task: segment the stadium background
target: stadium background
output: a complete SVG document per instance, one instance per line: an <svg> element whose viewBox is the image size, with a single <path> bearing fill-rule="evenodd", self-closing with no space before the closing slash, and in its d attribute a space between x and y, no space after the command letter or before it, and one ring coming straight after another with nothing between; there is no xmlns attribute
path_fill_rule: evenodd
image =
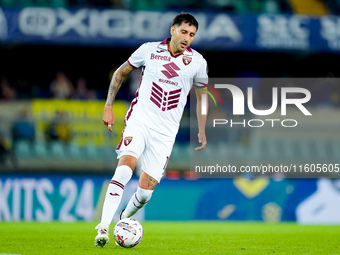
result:
<svg viewBox="0 0 340 255"><path fill-rule="evenodd" d="M69 221L98 219L107 185L117 162L114 150L123 127L123 118L131 100L140 74L135 71L122 87L117 97L115 132L111 135L101 121L104 102L110 78L115 69L144 41L162 40L169 35L169 26L175 13L185 10L194 13L201 22L197 38L192 46L203 54L209 65L209 77L321 77L336 78L339 74L340 32L339 1L293 0L158 1L81 0L29 1L1 0L0 17L0 139L1 143L0 166L0 221L49 221L54 220ZM149 204L137 215L137 219L156 220L184 220L207 219L234 220L256 220L268 222L295 221L302 223L340 224L340 185L338 179L289 179L282 175L272 179L247 177L228 179L189 179L189 111L186 109L167 172ZM269 136L264 129L256 142L257 150L263 151L262 159L282 157L288 162L297 157L309 162L316 160L321 163L340 158L339 114L340 86L335 82L311 87L313 98L309 106L317 112L305 133L319 129L322 122L327 131L318 136L299 134L297 143L288 140L296 137L290 133ZM250 146L251 137L245 128L230 134L225 146L235 148ZM259 87L259 104L266 105L271 88ZM137 185L136 175L126 189L122 208ZM237 156L241 159L249 155L240 149Z"/></svg>

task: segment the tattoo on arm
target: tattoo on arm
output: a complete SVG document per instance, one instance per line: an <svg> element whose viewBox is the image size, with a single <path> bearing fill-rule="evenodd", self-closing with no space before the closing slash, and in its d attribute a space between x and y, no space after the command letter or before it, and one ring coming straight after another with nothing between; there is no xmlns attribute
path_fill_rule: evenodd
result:
<svg viewBox="0 0 340 255"><path fill-rule="evenodd" d="M108 106L112 106L116 96L123 82L124 77L129 74L132 70L133 68L129 65L127 61L121 65L115 72L111 80L108 92L106 104L104 105Z"/></svg>

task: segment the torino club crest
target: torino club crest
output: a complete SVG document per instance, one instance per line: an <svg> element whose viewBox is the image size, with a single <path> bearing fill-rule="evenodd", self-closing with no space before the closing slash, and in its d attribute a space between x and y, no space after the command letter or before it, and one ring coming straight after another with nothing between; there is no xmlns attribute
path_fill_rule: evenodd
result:
<svg viewBox="0 0 340 255"><path fill-rule="evenodd" d="M124 140L124 145L127 146L130 144L133 138L132 136L127 136L129 137L125 137Z"/></svg>
<svg viewBox="0 0 340 255"><path fill-rule="evenodd" d="M182 59L184 64L187 65L189 65L191 63L192 59L193 58L184 55Z"/></svg>

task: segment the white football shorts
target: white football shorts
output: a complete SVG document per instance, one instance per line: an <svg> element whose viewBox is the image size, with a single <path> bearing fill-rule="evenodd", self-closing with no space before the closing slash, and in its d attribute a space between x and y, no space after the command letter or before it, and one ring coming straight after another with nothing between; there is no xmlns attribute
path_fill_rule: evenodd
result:
<svg viewBox="0 0 340 255"><path fill-rule="evenodd" d="M142 123L135 121L130 120L125 127L122 133L122 139L117 147L116 151L118 155L117 158L119 158L124 155L130 155L136 157L138 160L140 157L141 170L157 180L159 183L163 176L175 141L174 137L167 136L156 131L146 126Z"/></svg>

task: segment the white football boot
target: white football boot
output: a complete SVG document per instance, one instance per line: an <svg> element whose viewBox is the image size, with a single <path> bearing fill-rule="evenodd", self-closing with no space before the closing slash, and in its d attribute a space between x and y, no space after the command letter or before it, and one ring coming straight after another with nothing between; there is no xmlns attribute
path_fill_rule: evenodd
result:
<svg viewBox="0 0 340 255"><path fill-rule="evenodd" d="M109 241L108 232L108 228L102 228L100 224L98 224L95 229L98 229L98 233L96 237L95 238L95 246L101 246L102 248L106 245L107 245Z"/></svg>

